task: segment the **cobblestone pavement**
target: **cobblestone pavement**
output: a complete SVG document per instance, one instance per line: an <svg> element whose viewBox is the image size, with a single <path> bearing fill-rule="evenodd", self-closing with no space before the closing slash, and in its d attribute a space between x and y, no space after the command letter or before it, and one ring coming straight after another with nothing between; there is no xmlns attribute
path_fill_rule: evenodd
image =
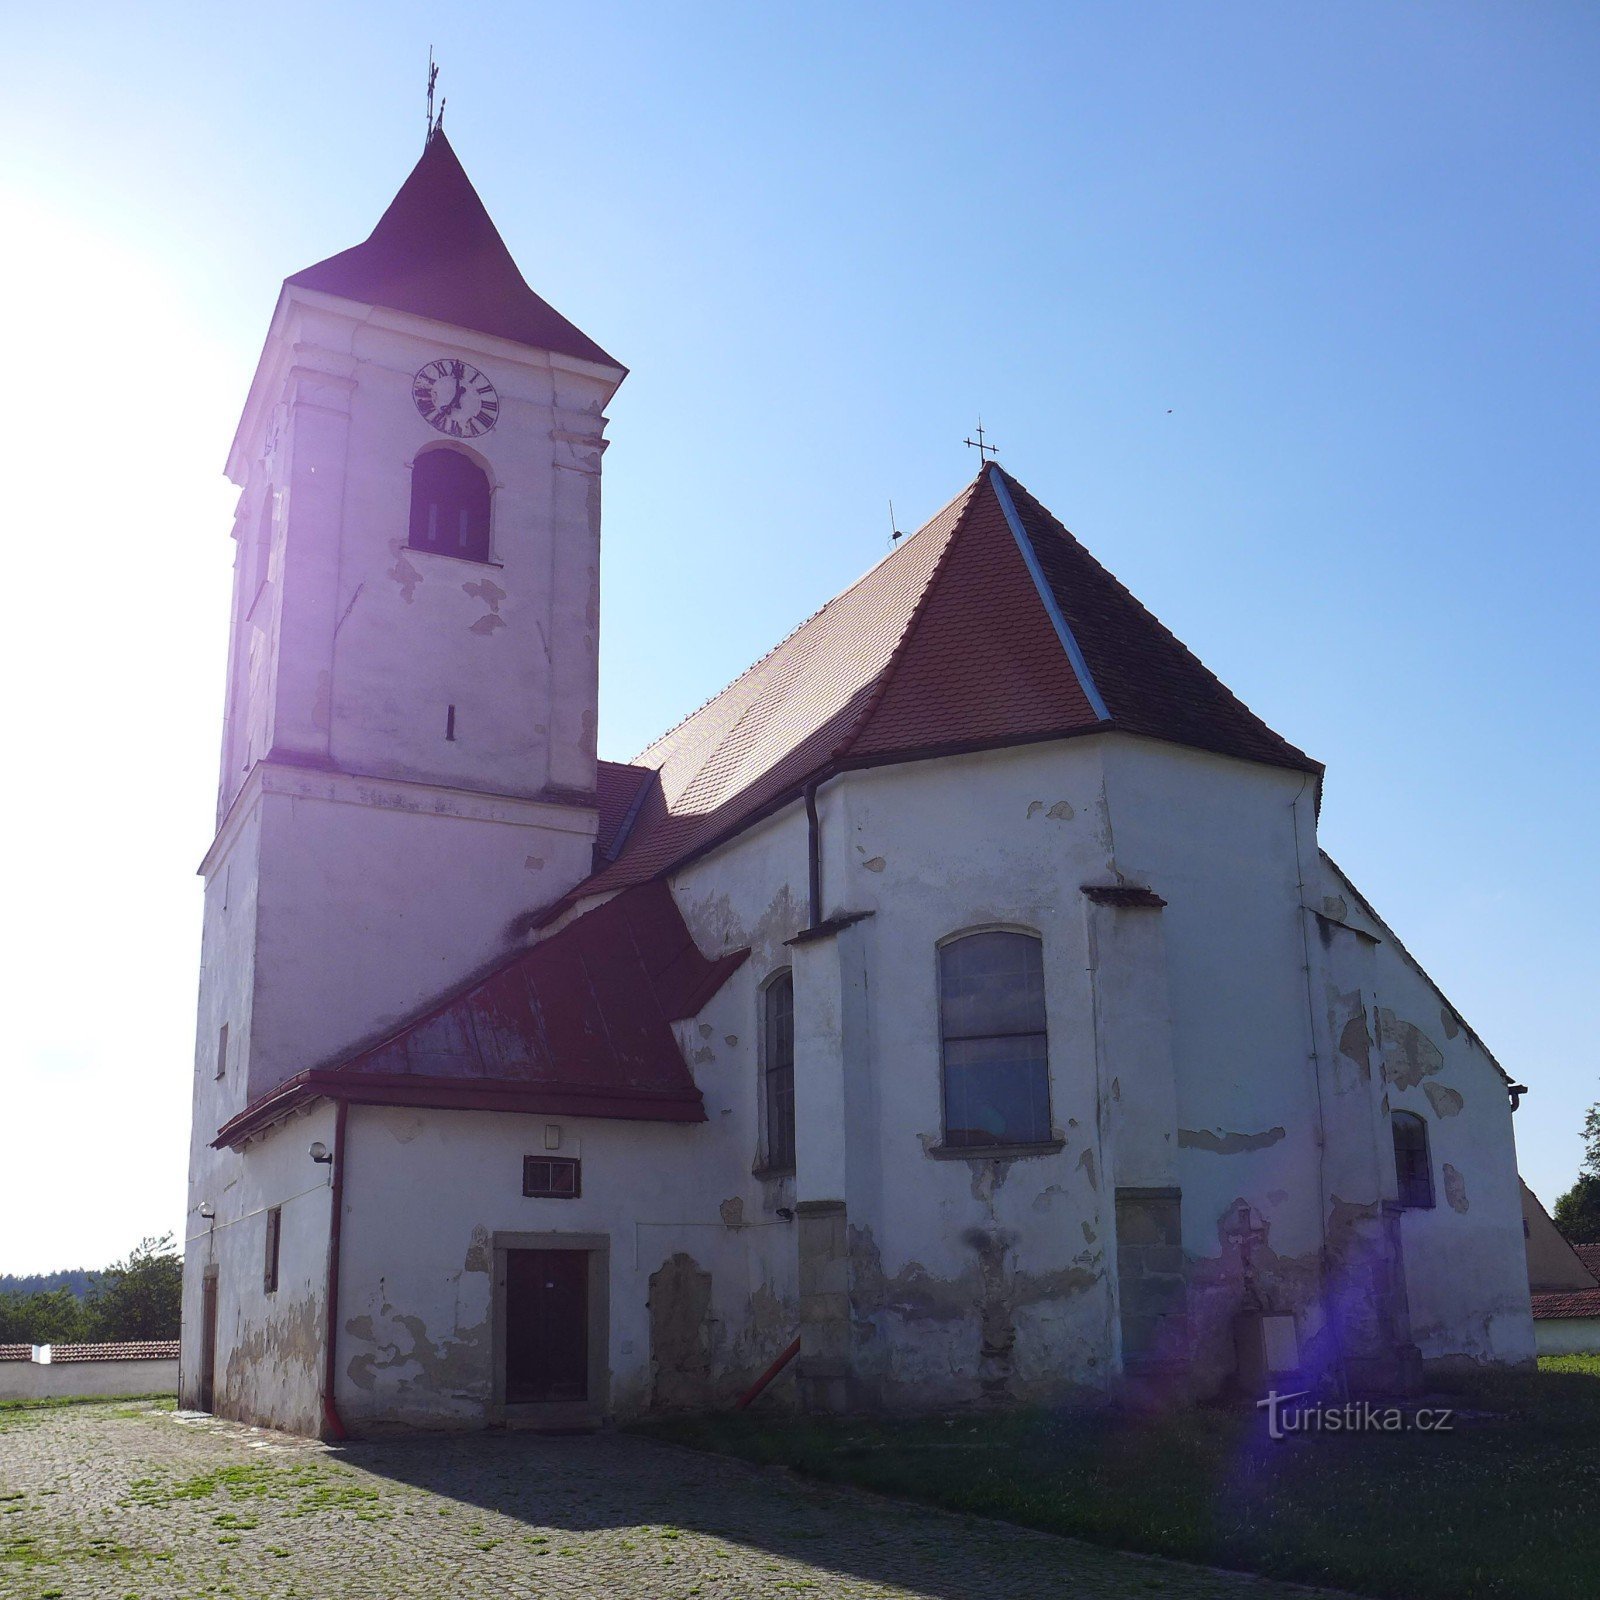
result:
<svg viewBox="0 0 1600 1600"><path fill-rule="evenodd" d="M317 1600L466 1600L531 1596L731 1600L783 1596L1049 1600L1287 1600L1313 1591L1144 1558L803 1482L785 1474L612 1434L560 1439L500 1434L366 1443L335 1449L217 1420L133 1403L109 1403L0 1413L0 1596L22 1600L191 1600L202 1595Z"/></svg>

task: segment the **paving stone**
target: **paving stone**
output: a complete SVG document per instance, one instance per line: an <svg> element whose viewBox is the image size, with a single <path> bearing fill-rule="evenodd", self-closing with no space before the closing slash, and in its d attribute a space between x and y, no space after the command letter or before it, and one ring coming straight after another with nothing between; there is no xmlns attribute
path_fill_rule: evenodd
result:
<svg viewBox="0 0 1600 1600"><path fill-rule="evenodd" d="M202 1416L112 1403L0 1414L0 1595L9 1600L201 1600L488 1600L659 1600L815 1596L819 1600L1156 1600L1286 1600L1312 1591L1136 1556L804 1482L789 1474L612 1434L559 1438L500 1433L368 1442L332 1448Z"/></svg>

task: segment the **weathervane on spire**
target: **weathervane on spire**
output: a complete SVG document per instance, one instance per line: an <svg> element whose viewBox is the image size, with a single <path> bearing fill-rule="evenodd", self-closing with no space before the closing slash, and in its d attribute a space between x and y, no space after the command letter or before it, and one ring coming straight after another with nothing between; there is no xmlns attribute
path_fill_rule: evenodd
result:
<svg viewBox="0 0 1600 1600"><path fill-rule="evenodd" d="M976 448L980 451L980 461L986 462L992 457L998 457L998 448L985 442L985 432L980 415L976 429L977 439L967 438L963 441L967 447Z"/></svg>
<svg viewBox="0 0 1600 1600"><path fill-rule="evenodd" d="M433 49L430 45L427 84L427 106L426 117L427 123L425 144L430 143L435 134L441 130L445 104L445 99L440 99L437 117L434 110L435 87L438 74L438 68L434 60Z"/></svg>

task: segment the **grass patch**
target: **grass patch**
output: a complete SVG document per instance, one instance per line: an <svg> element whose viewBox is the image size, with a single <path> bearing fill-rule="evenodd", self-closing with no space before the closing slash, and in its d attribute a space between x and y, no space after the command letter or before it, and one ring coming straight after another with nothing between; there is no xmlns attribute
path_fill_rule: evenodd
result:
<svg viewBox="0 0 1600 1600"><path fill-rule="evenodd" d="M111 1403L106 1396L61 1396L0 1401L0 1432L39 1425L51 1412L63 1409L90 1406L106 1406ZM115 1417L142 1415L152 1409L171 1410L176 1407L176 1397L165 1394L152 1394L143 1396L114 1397L117 1409L108 1411L107 1415Z"/></svg>
<svg viewBox="0 0 1600 1600"><path fill-rule="evenodd" d="M1033 1411L978 1419L833 1420L729 1415L642 1423L640 1433L765 1464L784 1464L818 1480L851 1484L1113 1546L1349 1589L1391 1600L1594 1600L1600 1562L1600 1359L1560 1358L1535 1373L1475 1377L1443 1400L1463 1411L1451 1433L1320 1434L1270 1441L1259 1413L1201 1409L1154 1418Z"/></svg>
<svg viewBox="0 0 1600 1600"><path fill-rule="evenodd" d="M289 1502L285 1516L300 1517L330 1512L353 1511L359 1520L387 1520L389 1512L378 1509L382 1494L346 1469L308 1462L286 1465L267 1462L249 1462L218 1467L186 1478L152 1477L134 1480L124 1504L157 1507L224 1496L229 1502L274 1501ZM255 1521L229 1508L214 1519L219 1527L255 1527Z"/></svg>

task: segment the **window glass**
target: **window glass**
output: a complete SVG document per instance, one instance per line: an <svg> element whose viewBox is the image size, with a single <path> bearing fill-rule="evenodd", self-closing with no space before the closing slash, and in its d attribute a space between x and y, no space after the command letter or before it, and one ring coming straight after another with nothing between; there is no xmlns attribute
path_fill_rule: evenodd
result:
<svg viewBox="0 0 1600 1600"><path fill-rule="evenodd" d="M794 1062L794 995L792 974L785 972L773 979L763 991L764 1058L763 1066L766 1130L766 1164L771 1170L792 1171L795 1166Z"/></svg>
<svg viewBox="0 0 1600 1600"><path fill-rule="evenodd" d="M968 935L940 949L940 988L945 1136L946 1144L969 1146L1047 1142L1051 1138L1042 947L1036 936L1015 933L993 932Z"/></svg>
<svg viewBox="0 0 1600 1600"><path fill-rule="evenodd" d="M1391 1119L1396 1167L1399 1204L1408 1208L1431 1208L1434 1204L1427 1126L1419 1116L1406 1112L1394 1112Z"/></svg>

